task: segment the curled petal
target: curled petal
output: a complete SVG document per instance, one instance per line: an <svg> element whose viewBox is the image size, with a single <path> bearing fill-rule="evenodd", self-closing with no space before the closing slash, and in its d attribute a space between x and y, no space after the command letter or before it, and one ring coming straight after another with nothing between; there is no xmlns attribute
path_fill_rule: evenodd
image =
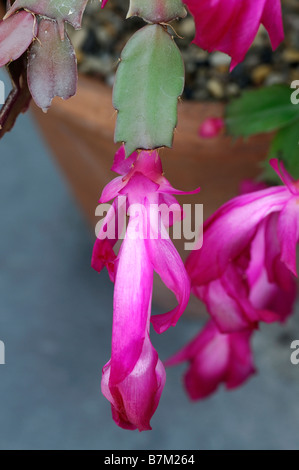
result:
<svg viewBox="0 0 299 470"><path fill-rule="evenodd" d="M206 304L208 311L217 325L218 329L223 333L229 333L246 330L249 328L256 328L257 324L256 320L254 321L246 316L239 299L229 293L226 288L221 279L217 279L204 286L193 288L193 292Z"/></svg>
<svg viewBox="0 0 299 470"><path fill-rule="evenodd" d="M105 203L109 201L110 201L119 195L120 191L125 187L126 183L123 178L122 176L115 178L106 185L103 190L99 201L101 203Z"/></svg>
<svg viewBox="0 0 299 470"><path fill-rule="evenodd" d="M281 246L281 260L294 275L297 276L296 261L296 247L299 236L299 208L297 199L293 199L289 201L289 202L281 213L278 220L278 238L280 242Z"/></svg>
<svg viewBox="0 0 299 470"><path fill-rule="evenodd" d="M224 205L207 220L204 225L204 243L201 249L190 254L186 262L186 268L191 278L192 285L202 285L222 276L230 262L241 255L255 235L258 224L271 213L282 210L291 195L286 187L275 187L236 197Z"/></svg>
<svg viewBox="0 0 299 470"><path fill-rule="evenodd" d="M159 359L157 353L151 344L148 335L147 335L144 341L142 351L139 358L130 374L121 382L114 386L110 386L111 361L103 368L102 387L102 391L104 395L110 402L112 406L112 412L113 418L117 425L125 429L133 430L137 428L140 431L151 430L150 421L158 405L166 380L165 371L163 365Z"/></svg>
<svg viewBox="0 0 299 470"><path fill-rule="evenodd" d="M281 249L277 234L277 225L279 216L279 212L272 214L265 219L265 245L267 248L265 251L264 256L265 260L264 261L265 268L267 272L267 277L270 283L275 283L284 289L288 291L288 286L286 281L289 279L284 276L284 273L281 269L280 253Z"/></svg>
<svg viewBox="0 0 299 470"><path fill-rule="evenodd" d="M278 214L272 214L260 227L255 238L252 243L251 248L251 258L249 266L246 272L247 280L250 288L249 297L250 303L258 309L262 309L268 312L268 319L272 315L274 321L284 322L292 311L296 296L296 283L293 275L280 259L280 247L277 236L277 226Z"/></svg>
<svg viewBox="0 0 299 470"><path fill-rule="evenodd" d="M130 220L127 231L126 237L121 247L118 257L118 266L115 281L112 344L110 386L116 385L124 380L134 368L142 351L150 315L153 275L153 270L148 255L145 244L145 240L139 239L130 236L130 231L135 229L134 222ZM142 226L142 218L138 221Z"/></svg>
<svg viewBox="0 0 299 470"><path fill-rule="evenodd" d="M262 16L261 22L264 26L268 32L271 42L274 51L284 39L284 31L283 26L281 5L280 0L266 0Z"/></svg>
<svg viewBox="0 0 299 470"><path fill-rule="evenodd" d="M250 294L252 287L248 282L248 271L244 272L236 269L235 270L231 264L223 277L222 282L225 289L229 296L237 302L244 316L249 321L249 329L254 329L260 321L271 323L279 320L279 316L275 312L267 310L265 303L257 304L253 304L250 300ZM254 259L255 252L251 257L255 264L259 261Z"/></svg>
<svg viewBox="0 0 299 470"><path fill-rule="evenodd" d="M253 305L257 305L266 310L267 308L270 321L277 321L284 322L288 317L292 313L296 297L296 284L293 279L289 279L288 282L290 286L287 291L283 290L278 284L269 282L265 268L261 272L259 277L251 288L249 300ZM280 268L285 277L292 277L292 275L281 262Z"/></svg>
<svg viewBox="0 0 299 470"><path fill-rule="evenodd" d="M178 302L178 306L172 310L166 313L152 316L151 321L155 330L159 333L163 332L171 326L175 326L178 320L186 308L190 297L190 281L182 261L178 253L168 235L165 229L163 231L163 238L156 239L152 238L147 239L146 243L148 254L154 269L159 275L164 283L175 295Z"/></svg>
<svg viewBox="0 0 299 470"><path fill-rule="evenodd" d="M238 387L241 385L256 371L254 366L252 353L250 345L250 340L252 335L252 331L244 331L246 332L235 333L230 336L230 362L228 372L226 378L226 385L227 389L233 389Z"/></svg>
<svg viewBox="0 0 299 470"><path fill-rule="evenodd" d="M138 152L134 152L127 158L126 158L124 145L122 145L115 154L113 164L111 168L111 171L113 171L121 175L124 175L128 173L138 156Z"/></svg>
<svg viewBox="0 0 299 470"><path fill-rule="evenodd" d="M282 162L280 162L276 159L271 159L269 163L277 174L281 180L288 188L292 194L299 194L299 192L294 183L295 182L291 175L288 173L284 166Z"/></svg>
<svg viewBox="0 0 299 470"><path fill-rule="evenodd" d="M200 192L200 187L190 191L184 191L174 188L169 182L166 178L162 177L160 181L160 184L159 191L163 192L165 194L188 195L197 194Z"/></svg>

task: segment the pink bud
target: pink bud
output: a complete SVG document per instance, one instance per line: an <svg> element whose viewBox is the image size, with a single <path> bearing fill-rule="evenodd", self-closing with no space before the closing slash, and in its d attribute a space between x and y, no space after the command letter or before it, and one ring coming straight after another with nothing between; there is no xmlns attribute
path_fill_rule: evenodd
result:
<svg viewBox="0 0 299 470"><path fill-rule="evenodd" d="M199 128L198 132L200 137L203 138L213 138L219 135L225 125L224 120L221 118L209 118L204 121L203 122Z"/></svg>

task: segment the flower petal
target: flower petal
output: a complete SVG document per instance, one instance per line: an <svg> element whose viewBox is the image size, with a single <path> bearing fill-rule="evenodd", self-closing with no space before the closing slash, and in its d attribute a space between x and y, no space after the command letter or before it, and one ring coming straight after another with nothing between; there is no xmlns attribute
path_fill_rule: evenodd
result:
<svg viewBox="0 0 299 470"><path fill-rule="evenodd" d="M270 35L273 47L277 47L283 38L283 31L280 4L279 0L274 0L270 2L266 0L207 0L203 1L193 0L183 0L194 17L196 26L196 33L194 42L202 48L210 52L218 50L228 54L232 57L231 70L243 60L257 33L261 23L263 22Z"/></svg>
<svg viewBox="0 0 299 470"><path fill-rule="evenodd" d="M115 178L106 185L103 190L99 201L101 203L105 203L112 200L113 199L118 196L120 191L125 187L126 183L124 180L123 176L120 176Z"/></svg>
<svg viewBox="0 0 299 470"><path fill-rule="evenodd" d="M175 295L179 303L177 307L166 313L153 316L151 319L154 329L159 333L166 331L171 326L175 326L178 320L183 313L188 303L190 295L190 281L182 261L178 253L168 235L164 227L162 225L162 234L163 238L156 239L152 238L147 239L146 243L148 254L154 269L159 275L164 283ZM155 227L151 225L151 229L155 231Z"/></svg>
<svg viewBox="0 0 299 470"><path fill-rule="evenodd" d="M124 145L123 144L115 154L113 164L111 168L111 171L113 171L121 175L124 175L128 173L138 156L138 152L134 152L127 158L126 158Z"/></svg>
<svg viewBox="0 0 299 470"><path fill-rule="evenodd" d="M228 372L226 378L226 385L227 389L233 389L238 387L241 385L256 371L254 365L253 357L250 345L250 340L252 335L252 331L244 331L246 332L236 333L230 335L230 360Z"/></svg>
<svg viewBox="0 0 299 470"><path fill-rule="evenodd" d="M261 21L264 26L268 32L271 42L274 51L284 39L284 33L282 17L281 3L280 0L267 0L265 4Z"/></svg>
<svg viewBox="0 0 299 470"><path fill-rule="evenodd" d="M193 291L205 304L209 313L212 317L220 331L223 333L230 333L245 330L249 328L256 328L257 322L250 319L246 316L239 301L235 297L230 295L220 278L206 285L199 287L194 287Z"/></svg>
<svg viewBox="0 0 299 470"><path fill-rule="evenodd" d="M204 328L191 343L194 354L188 358L190 366L184 377L185 386L189 395L192 400L202 399L208 396L214 392L225 378L230 359L230 355L228 335L222 335L213 322L208 322Z"/></svg>
<svg viewBox="0 0 299 470"><path fill-rule="evenodd" d="M188 195L197 194L199 193L201 188L199 187L191 191L185 191L174 188L165 177L162 177L160 180L160 184L159 191L165 194L170 194L183 195Z"/></svg>
<svg viewBox="0 0 299 470"><path fill-rule="evenodd" d="M191 278L192 285L199 286L221 277L230 262L240 256L244 251L255 234L258 224L268 215L276 211L280 211L292 196L286 187L275 187L236 197L224 205L211 216L204 224L204 240L203 247L199 250L192 252L189 256L186 262L186 268Z"/></svg>
<svg viewBox="0 0 299 470"><path fill-rule="evenodd" d="M166 378L164 366L159 359L157 353L151 344L147 333L143 346L141 354L134 368L128 376L120 383L116 386L109 385L111 381L110 375L111 371L111 360L103 370L102 385L102 391L105 397L111 402L113 418L118 425L125 429L134 429L138 428L138 431L151 430L150 421L158 405L165 383Z"/></svg>
<svg viewBox="0 0 299 470"><path fill-rule="evenodd" d="M140 356L142 350L149 321L153 279L153 269L147 251L144 240L135 238L130 236L130 231L135 228L134 221L130 219L128 226L126 237L121 247L118 257L118 266L115 280L114 301L111 365L110 386L116 385L124 380L131 372L134 368ZM143 221L141 216L139 222L142 227Z"/></svg>
<svg viewBox="0 0 299 470"><path fill-rule="evenodd" d="M296 261L296 247L299 236L299 207L298 203L297 198L292 198L281 213L278 220L278 238L280 242L281 246L281 260L295 276L297 276Z"/></svg>
<svg viewBox="0 0 299 470"><path fill-rule="evenodd" d="M281 180L288 188L292 194L299 194L298 190L294 184L294 180L291 175L287 172L283 164L283 162L280 162L276 159L270 159L269 163Z"/></svg>
<svg viewBox="0 0 299 470"><path fill-rule="evenodd" d="M241 333L225 334L220 333L213 321L209 321L202 331L186 346L172 357L166 361L166 365L174 365L185 360L191 364L184 377L185 386L189 395L192 400L196 400L205 398L217 390L221 383L225 383L227 388L234 388L242 384L254 371L252 356L249 343L252 331L246 331Z"/></svg>

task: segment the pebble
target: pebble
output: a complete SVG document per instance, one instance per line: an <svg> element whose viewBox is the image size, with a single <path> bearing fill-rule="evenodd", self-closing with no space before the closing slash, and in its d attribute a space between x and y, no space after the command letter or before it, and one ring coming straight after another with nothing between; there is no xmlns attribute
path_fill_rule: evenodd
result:
<svg viewBox="0 0 299 470"><path fill-rule="evenodd" d="M270 65L266 64L263 64L253 69L251 76L252 80L255 85L259 85L263 84L267 77L268 77L272 70L272 68Z"/></svg>
<svg viewBox="0 0 299 470"><path fill-rule="evenodd" d="M286 82L286 78L287 78L285 74L281 72L271 72L267 77L264 83L266 87L267 86L270 86L278 84L282 84Z"/></svg>
<svg viewBox="0 0 299 470"><path fill-rule="evenodd" d="M288 63L299 63L299 50L298 50L291 48L287 48L283 53L283 59Z"/></svg>
<svg viewBox="0 0 299 470"><path fill-rule="evenodd" d="M240 90L239 86L235 83L229 83L226 88L226 92L227 96L231 98L231 97L235 97L239 95L240 94Z"/></svg>
<svg viewBox="0 0 299 470"><path fill-rule="evenodd" d="M209 79L207 83L207 88L209 92L210 92L212 96L218 99L220 99L224 98L225 92L224 94L224 89L223 85L219 80L215 79Z"/></svg>
<svg viewBox="0 0 299 470"><path fill-rule="evenodd" d="M189 15L186 19L175 24L174 25L175 29L178 34L184 38L186 37L189 38L195 35L195 24L193 18Z"/></svg>
<svg viewBox="0 0 299 470"><path fill-rule="evenodd" d="M214 67L224 66L229 67L231 62L231 57L226 54L219 52L215 52L210 54L210 64Z"/></svg>

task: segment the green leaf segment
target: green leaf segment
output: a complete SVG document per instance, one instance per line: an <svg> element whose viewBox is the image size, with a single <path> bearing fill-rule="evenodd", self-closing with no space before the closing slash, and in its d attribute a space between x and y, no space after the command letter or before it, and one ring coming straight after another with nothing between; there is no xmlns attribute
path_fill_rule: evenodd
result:
<svg viewBox="0 0 299 470"><path fill-rule="evenodd" d="M126 156L138 149L153 149L165 146L172 147L174 129L177 123L177 109L178 99L183 92L184 82L184 64L179 50L166 28L158 24L152 24L141 29L129 40L122 53L120 64L117 71L113 97L113 104L118 113L115 134L115 142L125 142Z"/></svg>

